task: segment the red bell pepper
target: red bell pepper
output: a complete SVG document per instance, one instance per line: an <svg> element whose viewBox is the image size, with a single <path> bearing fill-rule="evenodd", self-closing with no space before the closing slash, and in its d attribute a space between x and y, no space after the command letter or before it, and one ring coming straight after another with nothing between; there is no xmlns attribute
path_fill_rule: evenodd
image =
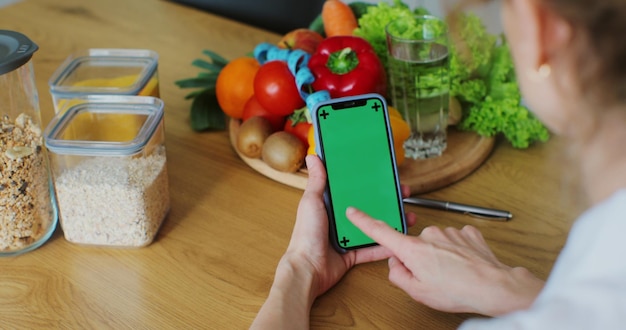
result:
<svg viewBox="0 0 626 330"><path fill-rule="evenodd" d="M386 73L381 61L368 41L356 36L335 36L324 39L309 60L308 65L315 79L311 86L315 91L327 90L332 98L357 95L368 93L378 93L385 96L387 91Z"/></svg>

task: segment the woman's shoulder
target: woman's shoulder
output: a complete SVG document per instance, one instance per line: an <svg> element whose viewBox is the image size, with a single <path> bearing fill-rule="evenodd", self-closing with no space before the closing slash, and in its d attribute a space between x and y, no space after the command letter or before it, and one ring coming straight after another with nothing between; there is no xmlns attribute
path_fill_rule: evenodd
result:
<svg viewBox="0 0 626 330"><path fill-rule="evenodd" d="M626 188L617 191L606 199L595 205L581 215L572 228L572 232L583 230L586 231L596 228L599 230L606 228L615 226L620 227L626 227ZM582 227L585 229L580 229L577 227Z"/></svg>
<svg viewBox="0 0 626 330"><path fill-rule="evenodd" d="M626 264L623 255L626 250L626 188L615 193L610 197L586 211L574 224L568 236L567 242L560 254L549 278L549 282L554 278L562 283L571 282L572 285L579 285L583 282L608 280L609 278L618 279L623 282L623 287L626 291Z"/></svg>
<svg viewBox="0 0 626 330"><path fill-rule="evenodd" d="M531 308L525 311L520 311L504 317L490 320L472 320L464 324L462 329L575 329L622 329L626 323L626 262L623 257L626 246L626 189L615 193L609 198L583 213L573 226L566 244L557 261L544 288Z"/></svg>

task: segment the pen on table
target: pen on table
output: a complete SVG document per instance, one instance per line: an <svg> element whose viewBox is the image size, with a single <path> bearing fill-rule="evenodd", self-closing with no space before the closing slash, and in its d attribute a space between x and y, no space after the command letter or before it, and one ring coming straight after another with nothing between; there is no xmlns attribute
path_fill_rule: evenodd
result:
<svg viewBox="0 0 626 330"><path fill-rule="evenodd" d="M489 220L503 221L507 221L512 218L512 214L507 211L487 208L445 201L434 200L415 197L409 197L402 200L406 203L424 207L457 212Z"/></svg>

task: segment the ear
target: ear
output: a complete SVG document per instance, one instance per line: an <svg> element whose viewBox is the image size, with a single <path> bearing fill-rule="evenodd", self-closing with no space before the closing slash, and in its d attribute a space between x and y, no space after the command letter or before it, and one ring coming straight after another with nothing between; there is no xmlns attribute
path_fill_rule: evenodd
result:
<svg viewBox="0 0 626 330"><path fill-rule="evenodd" d="M517 39L521 41L522 53L526 57L525 64L527 65L526 70L535 70L544 64L551 64L562 50L566 49L571 39L573 34L571 25L560 16L556 14L549 8L537 1L527 0L512 0L513 4L513 9L518 17L517 23L522 25L518 27L519 34Z"/></svg>
<svg viewBox="0 0 626 330"><path fill-rule="evenodd" d="M560 59L567 56L568 44L573 32L571 26L564 20L547 7L540 4L535 0L504 0L503 12L504 24L515 64L518 81L526 102L531 110L554 132L559 134L568 129L567 110L574 108L567 104L572 99L562 97L562 88L568 84L567 71L562 70L562 65L567 65ZM548 67L547 76L537 70ZM544 68L544 63L550 66Z"/></svg>
<svg viewBox="0 0 626 330"><path fill-rule="evenodd" d="M567 49L573 35L573 30L571 24L548 8L540 5L537 8L538 19L540 27L539 39L541 50L541 55L539 65L546 63L551 64L562 51Z"/></svg>

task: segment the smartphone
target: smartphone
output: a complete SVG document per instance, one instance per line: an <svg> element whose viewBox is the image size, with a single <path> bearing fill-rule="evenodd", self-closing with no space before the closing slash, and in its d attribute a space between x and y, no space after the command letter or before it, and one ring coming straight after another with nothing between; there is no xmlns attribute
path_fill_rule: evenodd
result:
<svg viewBox="0 0 626 330"><path fill-rule="evenodd" d="M357 96L332 99L318 103L312 113L316 142L316 152L326 166L327 182L324 198L328 214L330 240L336 250L343 253L355 249L376 245L376 242L366 235L349 221L345 214L347 207L352 206L364 211L373 218L384 221L397 231L406 234L407 230L403 202L394 150L394 144L385 99L379 94L366 94Z"/></svg>

